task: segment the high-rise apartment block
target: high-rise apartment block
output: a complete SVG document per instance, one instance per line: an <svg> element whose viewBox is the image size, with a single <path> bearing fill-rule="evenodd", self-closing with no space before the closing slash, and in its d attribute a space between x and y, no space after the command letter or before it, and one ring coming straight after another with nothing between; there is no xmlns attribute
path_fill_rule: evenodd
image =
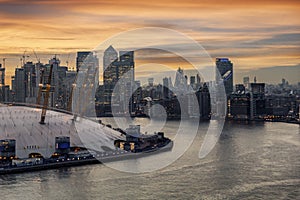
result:
<svg viewBox="0 0 300 200"><path fill-rule="evenodd" d="M216 75L216 79L217 83L223 83L225 88L225 91L227 96L231 94L233 91L233 65L231 61L227 58L216 58L216 68L217 66Z"/></svg>

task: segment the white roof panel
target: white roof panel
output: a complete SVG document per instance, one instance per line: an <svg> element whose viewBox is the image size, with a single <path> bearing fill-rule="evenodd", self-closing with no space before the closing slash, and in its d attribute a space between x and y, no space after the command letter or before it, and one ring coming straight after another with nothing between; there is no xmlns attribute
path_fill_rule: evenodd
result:
<svg viewBox="0 0 300 200"><path fill-rule="evenodd" d="M113 143L114 140L121 137L119 132L87 119L78 118L75 123L73 120L73 115L50 110L47 111L45 125L40 124L41 109L22 106L0 106L0 139L16 139L16 153L18 157L23 158L28 157L29 154L35 152L40 153L45 157L49 157L55 152L55 137L60 136L69 136L70 138L71 146L84 146L99 151L104 151L101 147L106 146L104 147L114 148Z"/></svg>

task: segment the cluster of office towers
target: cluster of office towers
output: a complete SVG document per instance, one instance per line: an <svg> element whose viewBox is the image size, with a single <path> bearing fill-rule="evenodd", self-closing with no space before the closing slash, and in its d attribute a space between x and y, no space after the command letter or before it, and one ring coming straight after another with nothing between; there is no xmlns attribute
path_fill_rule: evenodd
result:
<svg viewBox="0 0 300 200"><path fill-rule="evenodd" d="M84 99L85 102L75 101L75 108L81 107L83 103L93 105L96 109L97 116L110 116L113 114L150 115L150 109L152 105L157 104L164 106L169 117L177 118L181 115L190 116L200 116L200 118L209 119L211 115L221 113L220 110L227 110L222 114L232 119L252 120L265 118L267 115L271 115L282 110L272 107L273 103L271 98L266 96L264 83L257 83L255 77L253 83L250 83L249 77L244 77L244 84L238 84L233 89L233 63L227 58L216 58L216 65L215 82L201 82L201 78L198 74L189 77L189 84L187 77L181 68L177 69L174 84L172 82L171 77L164 77L161 84L154 84L154 77L148 77L148 85L141 86L141 82L135 79L135 68L134 51L123 51L117 52L111 45L103 52L103 84L99 85L99 80L94 78L99 76L99 61L96 55L92 52L77 52L76 63L76 71L69 70L67 66L61 66L60 61L55 55L47 64L28 62L24 62L22 67L15 69L15 74L11 78L11 88L5 84L5 68L0 63L0 102L11 102L33 104L39 104L43 101L45 86L48 82L50 71L52 65L51 89L50 93L49 106L52 107L71 111L74 104L72 97L76 92L79 97L87 94L86 89L89 79L94 79L94 83L88 86L95 88L93 91L94 97ZM296 99L291 99L291 105L285 108L284 115L291 110L300 110ZM222 97L222 92L216 90L215 86L224 85L224 94ZM197 105L191 99L191 95L195 95L197 99ZM82 86L76 84L79 79L83 79L80 83ZM199 107L199 111L195 111L195 106ZM225 102L225 106L219 102Z"/></svg>

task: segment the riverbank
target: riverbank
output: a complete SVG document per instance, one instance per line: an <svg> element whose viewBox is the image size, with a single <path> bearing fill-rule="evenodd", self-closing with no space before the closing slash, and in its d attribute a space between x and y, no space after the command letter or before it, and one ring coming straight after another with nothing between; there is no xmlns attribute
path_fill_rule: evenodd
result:
<svg viewBox="0 0 300 200"><path fill-rule="evenodd" d="M47 163L35 165L31 165L16 167L12 167L0 168L0 175L20 173L45 170L51 169L55 169L67 167L79 166L93 164L101 164L118 161L126 160L131 159L135 159L160 153L172 150L173 146L173 142L169 141L165 146L153 148L143 152L135 153L124 151L108 152L104 154L98 154L96 155L92 158L88 158L76 160L67 160L61 161L57 160L57 162Z"/></svg>

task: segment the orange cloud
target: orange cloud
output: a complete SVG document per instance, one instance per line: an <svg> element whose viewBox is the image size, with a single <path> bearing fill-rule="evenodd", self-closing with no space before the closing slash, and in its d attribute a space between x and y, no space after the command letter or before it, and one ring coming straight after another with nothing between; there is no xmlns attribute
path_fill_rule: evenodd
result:
<svg viewBox="0 0 300 200"><path fill-rule="evenodd" d="M19 57L27 49L34 49L38 52L52 54L56 53L63 54L73 53L77 51L93 49L100 43L109 37L120 32L139 27L154 26L175 29L190 36L202 44L213 57L222 56L229 56L235 61L235 69L246 69L282 65L295 65L299 63L300 29L299 15L300 2L296 0L278 1L280 0L254 1L244 2L236 0L227 0L223 1L211 0L197 1L193 0L181 1L177 0L157 1L138 1L78 0L43 0L39 1L33 0L26 1L10 0L0 0L0 57L10 57L11 61L7 60L8 73L12 74L14 69L19 63ZM45 57L44 62L48 61Z"/></svg>

